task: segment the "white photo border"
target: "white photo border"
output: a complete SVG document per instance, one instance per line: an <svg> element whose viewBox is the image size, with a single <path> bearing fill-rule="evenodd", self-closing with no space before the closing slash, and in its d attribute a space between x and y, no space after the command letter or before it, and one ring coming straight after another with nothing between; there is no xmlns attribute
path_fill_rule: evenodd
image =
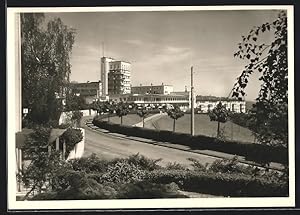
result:
<svg viewBox="0 0 300 215"><path fill-rule="evenodd" d="M32 8L7 8L7 171L8 179L7 190L8 210L28 210L39 209L43 210L62 209L139 209L153 209L157 208L164 209L171 208L175 209L186 208L238 208L269 207L295 207L295 132L294 69L294 7L291 5L279 5L275 6L175 6L111 7L54 7ZM20 57L16 50L17 42L15 41L16 33L19 23L16 22L16 14L30 12L114 12L137 11L200 11L203 10L286 10L288 18L288 95L289 144L289 197L277 197L225 198L205 198L177 199L143 199L125 200L121 199L113 200L78 200L34 201L16 201L16 176L15 171L16 167L15 162L15 137L16 129L15 118L16 108L15 95L20 95L20 89L16 89L16 71L20 71Z"/></svg>

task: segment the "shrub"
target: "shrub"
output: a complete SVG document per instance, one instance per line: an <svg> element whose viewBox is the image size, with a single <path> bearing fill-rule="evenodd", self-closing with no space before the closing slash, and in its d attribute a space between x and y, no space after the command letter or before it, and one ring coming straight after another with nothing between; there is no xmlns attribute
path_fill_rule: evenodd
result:
<svg viewBox="0 0 300 215"><path fill-rule="evenodd" d="M144 182L138 182L133 184L129 184L125 186L124 187L120 192L118 196L118 198L134 199L142 199L161 198L185 198L186 196L178 192L179 188L177 184L172 182L173 183L167 184L158 184L142 181Z"/></svg>
<svg viewBox="0 0 300 215"><path fill-rule="evenodd" d="M138 181L142 180L145 176L146 172L138 165L129 162L125 160L120 160L113 164L111 164L107 167L107 171L103 174L100 176L99 181L101 183L113 182L114 183L129 183Z"/></svg>
<svg viewBox="0 0 300 215"><path fill-rule="evenodd" d="M189 161L193 162L192 165L195 171L207 171L208 169L208 163L207 163L204 165L197 160L192 158L188 158Z"/></svg>
<svg viewBox="0 0 300 215"><path fill-rule="evenodd" d="M251 175L256 175L260 171L258 168L250 166L250 165L245 166L238 163L238 159L236 155L233 159L219 159L214 161L209 168L210 171L222 173L239 173Z"/></svg>
<svg viewBox="0 0 300 215"><path fill-rule="evenodd" d="M163 184L168 184L174 181L183 190L217 195L228 196L236 196L259 197L265 197L288 196L288 184L284 182L275 179L272 181L263 177L254 177L249 175L233 173L228 174L226 173L219 173L199 171L177 170L166 170L162 171L158 169L147 174L146 180L152 183Z"/></svg>
<svg viewBox="0 0 300 215"><path fill-rule="evenodd" d="M87 173L102 173L106 171L107 167L107 166L109 162L105 160L102 160L95 155L97 154L93 154L87 157L83 157L78 159L73 159L68 162L71 164L73 170L78 171L83 171Z"/></svg>
<svg viewBox="0 0 300 215"><path fill-rule="evenodd" d="M63 133L62 138L66 143L66 157L75 146L78 143L83 139L83 137L82 133L80 129L69 128Z"/></svg>
<svg viewBox="0 0 300 215"><path fill-rule="evenodd" d="M97 199L112 199L116 198L118 193L115 189L111 187L106 185L102 185L88 178L89 184L85 184L81 186L83 187L78 188L74 188L72 187L65 190L63 190L55 192L48 192L39 194L34 196L31 200L85 200L90 199L88 200Z"/></svg>
<svg viewBox="0 0 300 215"><path fill-rule="evenodd" d="M168 163L165 168L165 169L170 170L187 170L187 167L184 166L178 163L174 162L172 163Z"/></svg>
<svg viewBox="0 0 300 215"><path fill-rule="evenodd" d="M129 164L132 164L140 167L141 169L151 171L157 169L161 168L160 167L157 163L163 159L151 159L137 153L137 154L129 156L130 157L126 159Z"/></svg>

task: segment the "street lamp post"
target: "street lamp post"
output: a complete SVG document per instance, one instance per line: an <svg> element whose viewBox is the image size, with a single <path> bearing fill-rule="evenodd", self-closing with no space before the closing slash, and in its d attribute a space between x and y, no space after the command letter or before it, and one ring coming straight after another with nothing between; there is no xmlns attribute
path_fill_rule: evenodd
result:
<svg viewBox="0 0 300 215"><path fill-rule="evenodd" d="M193 90L194 92L193 79L193 65L191 68L191 135L194 136L194 94Z"/></svg>

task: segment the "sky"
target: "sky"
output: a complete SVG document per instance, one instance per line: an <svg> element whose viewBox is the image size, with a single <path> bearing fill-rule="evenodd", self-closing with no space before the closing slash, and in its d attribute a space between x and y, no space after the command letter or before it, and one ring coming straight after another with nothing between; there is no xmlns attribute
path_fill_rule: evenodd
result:
<svg viewBox="0 0 300 215"><path fill-rule="evenodd" d="M179 11L133 12L76 12L50 13L46 14L47 18L59 17L68 26L76 29L75 41L71 56L71 81L83 82L100 80L100 59L103 55L119 60L130 62L132 66L131 75L132 86L141 85L155 85L166 84L173 85L175 91L183 91L185 86L190 87L190 67L194 67L194 86L197 95L228 96L236 79L242 71L247 62L233 57L234 52L238 49L238 44L241 40L241 35L246 35L254 26L258 26L266 22L271 22L277 18L278 11L271 10L241 11ZM246 100L253 100L257 97L260 86L257 73L251 78L246 90ZM263 35L263 40L270 41L273 35Z"/></svg>

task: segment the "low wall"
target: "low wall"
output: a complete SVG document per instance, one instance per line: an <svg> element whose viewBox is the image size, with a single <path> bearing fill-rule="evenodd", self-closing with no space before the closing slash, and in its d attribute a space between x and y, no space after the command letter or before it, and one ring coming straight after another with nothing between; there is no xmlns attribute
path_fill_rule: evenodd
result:
<svg viewBox="0 0 300 215"><path fill-rule="evenodd" d="M68 111L66 112L62 112L60 117L59 120L59 125L69 123L71 123L72 113L74 111ZM79 110L82 114L82 116L95 116L97 115L97 111L91 109L88 109L84 110Z"/></svg>

